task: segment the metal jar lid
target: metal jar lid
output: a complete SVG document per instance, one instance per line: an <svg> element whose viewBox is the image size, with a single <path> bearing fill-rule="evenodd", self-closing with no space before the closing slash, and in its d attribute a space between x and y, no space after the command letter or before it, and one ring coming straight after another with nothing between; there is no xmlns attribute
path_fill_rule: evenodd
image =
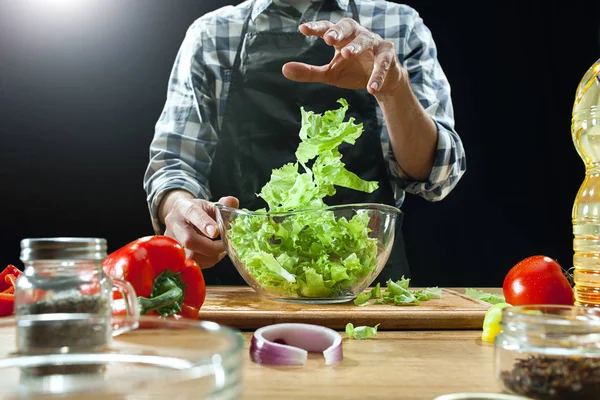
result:
<svg viewBox="0 0 600 400"><path fill-rule="evenodd" d="M102 260L106 258L107 254L107 247L105 239L97 238L80 238L59 237L55 238L32 238L21 240L21 253L20 258L22 262L26 262L44 260Z"/></svg>

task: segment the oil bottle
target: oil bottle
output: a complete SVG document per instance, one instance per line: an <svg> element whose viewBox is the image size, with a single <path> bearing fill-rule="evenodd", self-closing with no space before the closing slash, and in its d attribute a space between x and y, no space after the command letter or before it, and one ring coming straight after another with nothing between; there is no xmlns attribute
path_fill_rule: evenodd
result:
<svg viewBox="0 0 600 400"><path fill-rule="evenodd" d="M576 305L591 307L600 307L600 59L590 67L583 77L577 89L573 108L571 132L575 148L585 164L585 178L577 194L572 211L572 217L574 240L574 292Z"/></svg>

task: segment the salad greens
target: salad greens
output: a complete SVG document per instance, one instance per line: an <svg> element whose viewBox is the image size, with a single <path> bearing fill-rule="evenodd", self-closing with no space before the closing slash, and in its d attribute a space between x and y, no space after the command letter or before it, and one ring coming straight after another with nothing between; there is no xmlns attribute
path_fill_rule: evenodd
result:
<svg viewBox="0 0 600 400"><path fill-rule="evenodd" d="M376 335L379 324L378 324L373 327L366 326L362 326L354 327L352 323L348 323L345 328L346 333L349 339L356 339L360 340L364 339L368 339Z"/></svg>
<svg viewBox="0 0 600 400"><path fill-rule="evenodd" d="M374 304L416 305L423 301L440 298L442 297L442 289L437 287L426 288L414 291L409 290L410 279L404 278L404 275L400 280L394 281L390 279L387 282L387 288L382 294L379 282L371 291L361 293L354 301L355 305L362 306L370 304L370 299L375 299Z"/></svg>
<svg viewBox="0 0 600 400"><path fill-rule="evenodd" d="M500 294L494 294L471 288L467 288L465 291L465 295L478 299L491 304L497 304L506 302L504 296Z"/></svg>
<svg viewBox="0 0 600 400"><path fill-rule="evenodd" d="M299 134L301 141L295 153L298 161L294 163L288 163L278 169L273 170L270 181L264 186L258 196L264 199L268 206L270 212L286 211L321 208L326 207L322 198L336 194L335 185L370 193L378 189L378 183L373 181L365 181L345 168L345 164L341 161L342 155L337 148L344 142L352 144L362 135L362 124L355 124L352 117L346 123L344 120L348 107L346 100L340 98L341 109L326 111L323 115L301 109L302 121L302 126ZM311 169L307 166L308 162L315 159Z"/></svg>
<svg viewBox="0 0 600 400"><path fill-rule="evenodd" d="M377 240L369 237L369 216L365 213L357 213L351 218L337 217L332 210L323 210L326 206L322 198L336 194L335 185L370 193L378 188L378 182L364 180L346 169L338 148L343 143L354 144L363 132L362 124L355 124L353 118L343 122L349 105L344 99L340 99L341 108L318 114L301 108L302 124L299 135L301 142L296 152L297 162L286 164L272 171L271 178L258 195L267 203L269 215L251 215L239 217L232 221L229 236L232 246L252 277L265 288L285 296L322 297L334 297L344 294L369 276L376 269L378 248ZM270 213L275 213L310 210L306 212L278 216ZM267 209L259 209L257 213L267 213Z"/></svg>

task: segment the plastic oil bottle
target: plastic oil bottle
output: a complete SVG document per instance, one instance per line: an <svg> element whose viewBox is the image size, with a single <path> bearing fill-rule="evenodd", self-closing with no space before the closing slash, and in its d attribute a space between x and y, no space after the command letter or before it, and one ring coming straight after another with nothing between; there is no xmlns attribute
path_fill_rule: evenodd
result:
<svg viewBox="0 0 600 400"><path fill-rule="evenodd" d="M575 285L574 292L576 305L591 307L600 307L600 59L585 73L577 89L573 108L572 123L572 139L579 155L585 163L585 178L577 194L572 211L572 218L574 238L574 279Z"/></svg>

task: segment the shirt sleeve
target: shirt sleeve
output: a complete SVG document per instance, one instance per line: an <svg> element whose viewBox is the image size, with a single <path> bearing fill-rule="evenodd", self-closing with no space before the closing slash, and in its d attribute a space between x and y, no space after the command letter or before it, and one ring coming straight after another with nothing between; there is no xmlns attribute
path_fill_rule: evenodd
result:
<svg viewBox="0 0 600 400"><path fill-rule="evenodd" d="M413 23L407 35L404 47L400 52L400 61L409 74L412 90L426 112L433 120L437 128L438 138L433 167L428 180L423 182L412 181L406 178L400 169L390 146L388 153L392 178L396 181L397 185L408 193L416 194L430 201L438 201L447 196L456 185L466 169L466 162L465 153L462 142L454 127L454 114L449 83L437 59L437 50L431 32L424 24L418 13L414 11Z"/></svg>
<svg viewBox="0 0 600 400"><path fill-rule="evenodd" d="M158 234L164 232L165 227L160 221L158 215L159 206L165 194L170 190L179 189L186 190L197 198L210 199L210 192L208 181L208 175L217 141L214 96L209 95L208 75L202 62L201 31L196 23L189 29L176 57L169 81L166 102L155 128L154 136L150 146L150 159L144 178L144 187L154 230Z"/></svg>

